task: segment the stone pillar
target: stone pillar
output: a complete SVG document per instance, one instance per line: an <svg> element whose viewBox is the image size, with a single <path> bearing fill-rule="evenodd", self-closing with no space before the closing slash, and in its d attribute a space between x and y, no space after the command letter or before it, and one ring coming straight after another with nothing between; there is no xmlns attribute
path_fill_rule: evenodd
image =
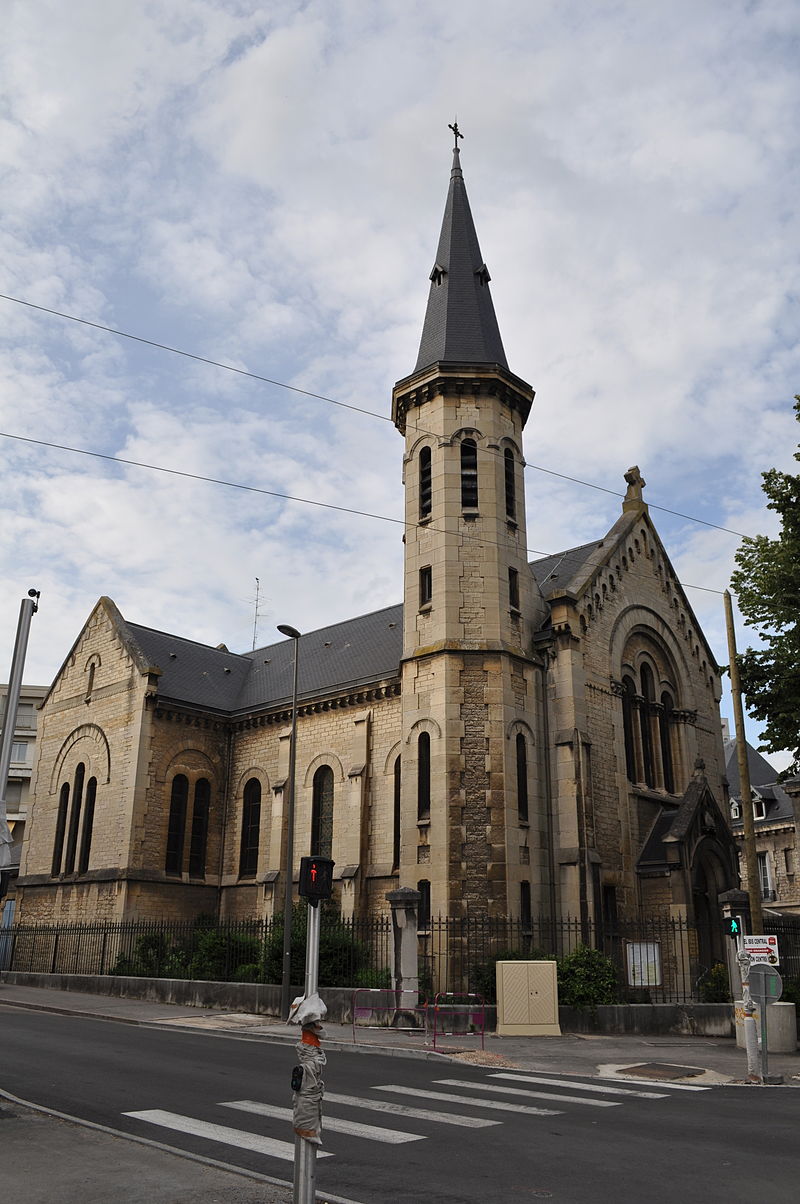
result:
<svg viewBox="0 0 800 1204"><path fill-rule="evenodd" d="M394 963L393 984L397 994L396 1011L413 1014L418 1002L419 991L417 922L420 893L412 888L404 887L387 893L386 897L392 908L394 951Z"/></svg>

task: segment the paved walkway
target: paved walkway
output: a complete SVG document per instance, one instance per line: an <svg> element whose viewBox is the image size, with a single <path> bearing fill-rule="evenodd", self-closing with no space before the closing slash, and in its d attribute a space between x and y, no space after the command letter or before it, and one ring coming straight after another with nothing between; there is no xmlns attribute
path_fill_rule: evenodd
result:
<svg viewBox="0 0 800 1204"><path fill-rule="evenodd" d="M268 1176L248 1176L219 1162L187 1159L153 1143L142 1143L41 1111L32 1111L0 1090L3 1187L10 1198L34 1204L106 1204L112 1199L138 1204L218 1204L288 1204L292 1191ZM354 1039L352 1027L326 1023L325 1047L331 1056L338 1049L370 1054L449 1060L561 1074L714 1085L745 1083L746 1058L733 1039L711 1038L564 1035L545 1038L501 1038L487 1035L483 1052L478 1037L447 1038L436 1052L424 1036L385 1029L357 1029ZM8 985L0 979L0 1018L5 1006L155 1026L179 1026L246 1039L292 1044L299 1038L297 1029L265 1017L68 991ZM769 1073L784 1076L784 1088L745 1086L745 1090L774 1090L800 1086L800 1054L770 1054Z"/></svg>

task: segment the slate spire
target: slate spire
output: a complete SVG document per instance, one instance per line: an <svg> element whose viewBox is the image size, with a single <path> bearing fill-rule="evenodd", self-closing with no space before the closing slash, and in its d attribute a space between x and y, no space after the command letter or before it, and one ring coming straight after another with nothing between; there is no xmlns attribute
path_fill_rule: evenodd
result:
<svg viewBox="0 0 800 1204"><path fill-rule="evenodd" d="M415 373L438 362L452 362L466 364L497 364L508 367L489 288L490 275L482 257L465 187L456 138L449 189L434 267L430 275L431 286Z"/></svg>

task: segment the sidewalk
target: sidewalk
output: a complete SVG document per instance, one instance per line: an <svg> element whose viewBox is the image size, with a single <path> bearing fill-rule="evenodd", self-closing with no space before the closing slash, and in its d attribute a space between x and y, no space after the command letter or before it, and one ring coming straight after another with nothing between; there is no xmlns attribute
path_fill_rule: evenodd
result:
<svg viewBox="0 0 800 1204"><path fill-rule="evenodd" d="M132 1138L44 1110L34 1109L0 1091L0 1133L2 1140L2 1183L6 1197L30 1204L106 1204L113 1199L134 1204L286 1204L292 1199L290 1165L281 1179L240 1172L222 1162L177 1154L158 1142ZM746 1057L732 1039L620 1037L573 1035L544 1038L501 1038L487 1035L482 1053L478 1037L447 1038L447 1052L434 1052L421 1033L410 1035L391 1029L359 1029L354 1044L352 1027L326 1023L325 1049L333 1060L337 1051L410 1057L581 1077L600 1075L638 1081L714 1086L741 1083L746 1075ZM156 1027L176 1026L231 1038L293 1044L299 1038L297 1029L265 1017L51 989L13 986L0 982L0 1017L7 1006ZM783 1075L787 1087L800 1086L800 1055L769 1055L769 1072ZM329 1195L320 1198L332 1204L358 1204ZM776 1090L772 1087L749 1087L745 1090Z"/></svg>

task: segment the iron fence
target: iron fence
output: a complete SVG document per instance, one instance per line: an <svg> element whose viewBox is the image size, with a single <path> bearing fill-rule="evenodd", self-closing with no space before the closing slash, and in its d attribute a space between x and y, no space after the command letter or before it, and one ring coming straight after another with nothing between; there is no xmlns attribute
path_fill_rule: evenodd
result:
<svg viewBox="0 0 800 1204"><path fill-rule="evenodd" d="M281 915L268 919L216 923L208 920L189 922L154 921L102 922L91 924L39 925L20 924L0 931L0 969L23 972L129 976L220 981L280 983L283 964L283 920ZM389 986L393 955L391 919L382 917L374 920L347 919L325 908L321 918L319 981L321 987ZM302 984L304 977L307 909L298 907L293 915L291 953L292 983Z"/></svg>
<svg viewBox="0 0 800 1204"><path fill-rule="evenodd" d="M479 916L460 919L441 917L431 919L425 931L419 934L421 992L431 998L436 991L477 992L492 1003L495 998L495 964L496 960L552 958L561 961L581 948L598 949L610 958L616 975L616 1002L682 1002L698 998L702 994L701 971L697 961L697 937L695 929L681 918L657 917L600 927L577 918L520 920Z"/></svg>
<svg viewBox="0 0 800 1204"><path fill-rule="evenodd" d="M600 950L610 958L616 979L615 1002L682 1002L709 999L709 967L699 965L697 931L683 919L667 917L642 918L599 927L576 918L523 920L478 916L466 918L432 917L418 934L420 997L431 1001L437 992L476 992L492 1003L495 995L495 963L498 959L553 958L561 962L582 947ZM184 922L143 920L115 923L43 925L19 924L0 930L0 970L273 983L281 981L283 958L283 922L280 914L272 919L216 922L209 918ZM391 918L345 919L332 908L322 909L319 982L322 987L385 989L393 985L394 947ZM800 917L767 918L766 929L778 936L783 979L800 977ZM304 975L307 908L299 906L292 917L292 983L301 985Z"/></svg>

